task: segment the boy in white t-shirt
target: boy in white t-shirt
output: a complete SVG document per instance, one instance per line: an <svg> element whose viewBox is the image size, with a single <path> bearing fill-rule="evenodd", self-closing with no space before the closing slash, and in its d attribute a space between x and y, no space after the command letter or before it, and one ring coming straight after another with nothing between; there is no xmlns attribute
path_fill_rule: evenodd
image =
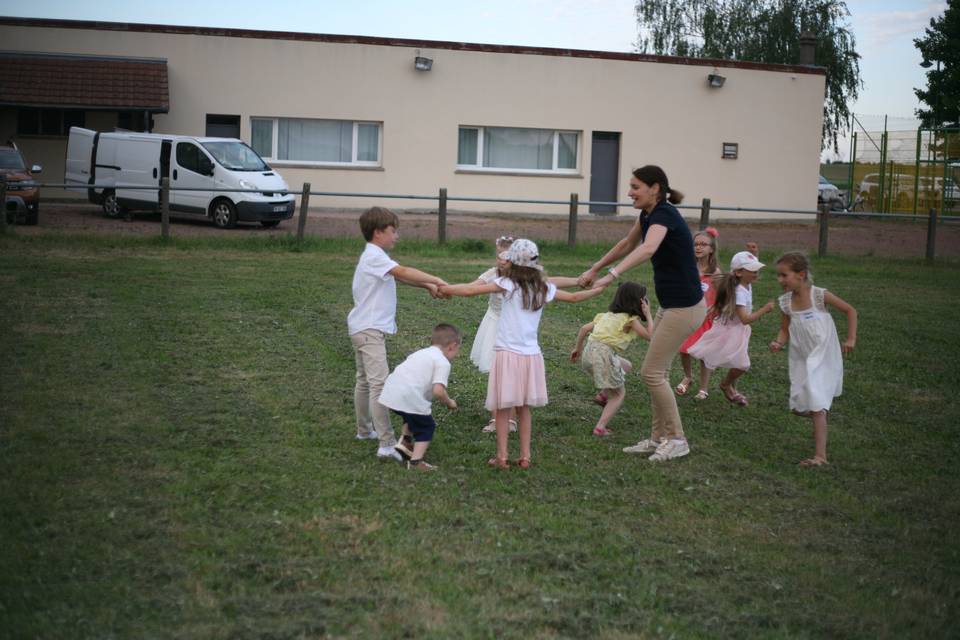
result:
<svg viewBox="0 0 960 640"><path fill-rule="evenodd" d="M354 305L347 318L348 332L355 352L356 372L354 399L357 431L356 438L362 440L379 439L378 458L403 460L395 449L396 439L387 410L378 401L389 370L384 336L396 333L396 280L409 285L428 289L432 297L439 297L437 287L446 283L439 278L413 268L401 266L386 254L399 239L397 214L383 207L372 207L359 217L360 228L367 244L359 260L353 277L352 290Z"/></svg>
<svg viewBox="0 0 960 640"><path fill-rule="evenodd" d="M434 471L436 467L424 461L423 458L432 439L436 426L432 413L432 402L437 399L453 411L458 405L448 394L447 389L452 360L458 355L462 340L461 332L454 326L447 324L438 324L433 330L430 347L414 352L388 376L380 396L380 403L401 417L403 421L402 438L395 448L403 457L408 458L408 468L420 471Z"/></svg>

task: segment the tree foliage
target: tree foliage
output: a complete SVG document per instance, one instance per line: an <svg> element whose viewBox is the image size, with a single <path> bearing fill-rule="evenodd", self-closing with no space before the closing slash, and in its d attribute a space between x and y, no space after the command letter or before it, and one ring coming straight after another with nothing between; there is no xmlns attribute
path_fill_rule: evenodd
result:
<svg viewBox="0 0 960 640"><path fill-rule="evenodd" d="M929 65L926 75L927 89L914 89L918 99L929 108L917 108L917 115L926 127L938 126L955 127L960 126L960 6L953 0L949 0L944 14L937 18L931 18L930 25L925 31L925 36L914 40L915 47L922 53L925 66Z"/></svg>
<svg viewBox="0 0 960 640"><path fill-rule="evenodd" d="M860 55L855 51L855 39L848 23L849 13L845 2L838 0L637 0L635 6L639 29L637 49L645 53L788 64L798 64L800 34L810 32L817 38L815 64L826 68L826 88L823 112L822 146L831 145L837 150L837 136L847 129L850 115L848 105L855 100L862 85L859 66Z"/></svg>

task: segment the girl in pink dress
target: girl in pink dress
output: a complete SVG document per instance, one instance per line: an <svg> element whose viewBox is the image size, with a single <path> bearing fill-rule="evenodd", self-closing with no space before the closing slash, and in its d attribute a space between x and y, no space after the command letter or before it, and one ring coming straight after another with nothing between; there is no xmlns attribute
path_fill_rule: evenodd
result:
<svg viewBox="0 0 960 640"><path fill-rule="evenodd" d="M760 269L764 266L751 252L743 251L734 255L731 261L731 272L723 277L717 287L715 302L712 310L716 318L714 324L687 352L692 356L702 360L705 366L711 370L722 367L729 370L720 387L728 401L740 406L748 406L747 398L736 389L737 380L751 367L748 351L752 323L775 308L772 300L756 311L752 313L752 283L758 279Z"/></svg>
<svg viewBox="0 0 960 640"><path fill-rule="evenodd" d="M709 227L693 235L694 251L700 276L701 287L704 293L705 302L709 309L715 302L716 293L713 281L722 274L717 260L719 232L714 227ZM708 313L700 327L684 341L679 350L684 375L681 381L675 388L677 395L686 395L693 383L692 359L688 351L713 324L714 318L713 313ZM699 389L695 397L698 401L707 399L710 371L701 360L699 380Z"/></svg>
<svg viewBox="0 0 960 640"><path fill-rule="evenodd" d="M486 408L495 414L497 454L487 462L490 466L500 469L508 469L508 422L512 409L516 409L519 425L520 455L517 466L523 469L530 468L532 418L531 407L547 405L548 400L543 357L538 342L538 330L543 308L552 301L577 302L599 295L603 288L588 289L574 293L561 290L547 279L539 262L539 253L536 243L526 239L518 239L500 256L509 262L506 274L488 283L445 285L439 290L442 295L469 296L498 293L504 294L495 342L495 356L489 375Z"/></svg>

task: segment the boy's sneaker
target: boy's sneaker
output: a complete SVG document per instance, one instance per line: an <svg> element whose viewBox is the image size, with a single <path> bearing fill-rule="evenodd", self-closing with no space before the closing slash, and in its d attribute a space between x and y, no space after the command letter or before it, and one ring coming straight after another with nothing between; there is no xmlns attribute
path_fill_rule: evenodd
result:
<svg viewBox="0 0 960 640"><path fill-rule="evenodd" d="M366 434L357 433L355 437L358 440L377 440L379 437L376 431L371 431Z"/></svg>
<svg viewBox="0 0 960 640"><path fill-rule="evenodd" d="M421 460L415 463L411 460L407 462L407 469L422 472L429 472L436 471L437 467L426 462L421 459Z"/></svg>
<svg viewBox="0 0 960 640"><path fill-rule="evenodd" d="M394 448L400 455L402 457L407 460L411 459L413 455L413 447L404 440L401 440L396 444Z"/></svg>
<svg viewBox="0 0 960 640"><path fill-rule="evenodd" d="M648 458L651 461L663 461L688 455L690 451L689 446L686 440L675 440L671 439L665 441L658 446L654 454Z"/></svg>
<svg viewBox="0 0 960 640"><path fill-rule="evenodd" d="M403 458L393 445L389 447L382 447L378 448L377 455L378 458L383 461L392 459L398 462L402 462Z"/></svg>
<svg viewBox="0 0 960 640"><path fill-rule="evenodd" d="M649 439L640 440L636 445L629 446L622 449L623 452L633 454L645 454L655 452L662 443L660 441Z"/></svg>

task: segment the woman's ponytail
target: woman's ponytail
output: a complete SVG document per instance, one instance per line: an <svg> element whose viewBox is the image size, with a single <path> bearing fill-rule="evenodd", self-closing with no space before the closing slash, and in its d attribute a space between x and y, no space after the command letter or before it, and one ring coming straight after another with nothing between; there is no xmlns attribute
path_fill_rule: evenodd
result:
<svg viewBox="0 0 960 640"><path fill-rule="evenodd" d="M667 199L669 203L676 205L681 203L684 197L684 194L674 189L670 189Z"/></svg>

